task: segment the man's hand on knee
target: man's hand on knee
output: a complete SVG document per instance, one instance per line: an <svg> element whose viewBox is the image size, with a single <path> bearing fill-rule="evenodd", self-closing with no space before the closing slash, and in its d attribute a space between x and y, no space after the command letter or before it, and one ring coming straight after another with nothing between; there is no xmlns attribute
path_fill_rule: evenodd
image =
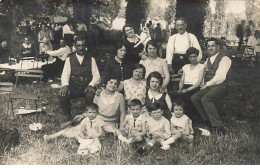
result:
<svg viewBox="0 0 260 168"><path fill-rule="evenodd" d="M69 86L68 85L64 85L66 86L63 86L59 92L60 97L61 96L65 96L66 94L69 90ZM69 94L69 93L68 92L68 94Z"/></svg>
<svg viewBox="0 0 260 168"><path fill-rule="evenodd" d="M96 93L95 92L95 88L93 86L89 85L88 85L85 90L85 93L90 92Z"/></svg>

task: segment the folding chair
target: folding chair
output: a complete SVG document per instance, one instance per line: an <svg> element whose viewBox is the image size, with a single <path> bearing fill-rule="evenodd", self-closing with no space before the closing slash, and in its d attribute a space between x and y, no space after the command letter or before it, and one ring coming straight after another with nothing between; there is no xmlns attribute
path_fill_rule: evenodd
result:
<svg viewBox="0 0 260 168"><path fill-rule="evenodd" d="M21 62L21 68L22 70L23 61L26 60L33 60L33 67L34 69L35 57L31 56L25 56L22 54L18 54L19 57Z"/></svg>
<svg viewBox="0 0 260 168"><path fill-rule="evenodd" d="M40 84L43 77L43 71L41 70L29 70L21 69L17 69L16 71L15 69L15 73L16 79L15 86L17 86L18 78L21 77L35 78L39 78L39 80Z"/></svg>
<svg viewBox="0 0 260 168"><path fill-rule="evenodd" d="M253 61L254 63L256 61L254 53L254 48L251 46L246 46L244 52L243 58L241 59L248 61L249 61L249 65L253 65Z"/></svg>
<svg viewBox="0 0 260 168"><path fill-rule="evenodd" d="M0 82L0 95L8 95L8 99L6 100L7 102L7 107L6 116L8 116L9 108L10 104L9 106L9 103L11 99L11 97L10 97L13 92L13 83L9 82ZM2 96L3 98L5 97L3 96Z"/></svg>

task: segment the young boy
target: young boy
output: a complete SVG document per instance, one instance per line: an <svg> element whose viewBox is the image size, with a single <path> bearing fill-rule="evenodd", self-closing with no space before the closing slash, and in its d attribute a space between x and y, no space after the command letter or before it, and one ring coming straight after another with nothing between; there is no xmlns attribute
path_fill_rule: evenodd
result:
<svg viewBox="0 0 260 168"><path fill-rule="evenodd" d="M179 99L177 99L173 104L173 108L174 112L172 113L172 117L170 121L171 125L171 132L172 136L167 140L161 143L162 145L162 149L166 150L170 149L170 144L174 143L177 139L190 140L194 139L193 138L193 133L192 122L189 118L189 117L184 114L184 104L183 100Z"/></svg>
<svg viewBox="0 0 260 168"><path fill-rule="evenodd" d="M140 100L138 99L134 99L129 102L128 108L130 112L130 114L126 116L124 122L123 122L121 127L119 131L118 129L116 132L119 139L120 140L129 144L131 143L140 142L144 140L143 136L145 135L145 117L141 114L142 110L142 104Z"/></svg>
<svg viewBox="0 0 260 168"><path fill-rule="evenodd" d="M85 119L83 119L79 125L73 127L69 127L62 130L52 135L44 135L44 141L48 141L52 139L56 138L60 136L64 136L69 138L73 138L77 139L80 144L79 148L77 151L78 154L83 154L94 153L101 149L101 145L98 139L98 138L102 136L103 132L103 128L104 122L101 117L98 113L99 107L94 103L90 103L86 108L86 112L84 113Z"/></svg>
<svg viewBox="0 0 260 168"><path fill-rule="evenodd" d="M157 144L168 139L171 135L170 127L170 123L164 116L163 118L163 113L162 106L158 103L156 102L149 107L148 111L150 111L150 113L151 117L148 118L146 124L146 133L148 134L147 145L139 150L142 154L142 150L147 151L156 144Z"/></svg>

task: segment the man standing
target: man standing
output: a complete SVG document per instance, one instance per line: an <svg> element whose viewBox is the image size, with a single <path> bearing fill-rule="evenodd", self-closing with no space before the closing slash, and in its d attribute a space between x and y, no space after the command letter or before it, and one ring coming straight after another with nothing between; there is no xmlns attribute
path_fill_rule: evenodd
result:
<svg viewBox="0 0 260 168"><path fill-rule="evenodd" d="M176 28L178 32L178 33L171 36L168 41L166 52L166 59L168 66L170 74L177 73L184 65L189 63L188 57L186 56L186 52L188 48L193 47L198 49L199 50L199 54L198 59L199 61L202 57L202 53L201 48L197 39L194 34L188 33L186 32L187 24L186 25L186 20L182 17L176 19Z"/></svg>
<svg viewBox="0 0 260 168"><path fill-rule="evenodd" d="M86 43L84 39L78 37L75 41L76 53L71 55L70 57L66 59L64 67L61 78L62 87L59 93L61 102L61 107L68 121L72 119L71 112L70 98L84 97L86 100L86 105L92 102L95 95L95 87L99 82L100 76L98 68L95 59L89 55L86 51Z"/></svg>
<svg viewBox="0 0 260 168"><path fill-rule="evenodd" d="M236 29L236 35L239 39L239 42L237 50L241 50L240 49L243 42L244 34L245 20L243 20L242 19L241 24L238 25Z"/></svg>
<svg viewBox="0 0 260 168"><path fill-rule="evenodd" d="M201 86L200 90L191 97L191 100L197 110L200 114L205 124L209 122L210 124L215 130L218 134L227 134L223 126L223 123L220 118L218 112L214 103L222 97L227 93L226 82L226 77L229 70L231 66L231 61L229 57L225 56L221 53L219 53L219 45L217 39L211 37L207 42L207 46L209 57L204 64L206 68L206 72L204 80L205 80L205 85Z"/></svg>
<svg viewBox="0 0 260 168"><path fill-rule="evenodd" d="M60 42L60 49L52 51L46 51L46 55L47 54L50 56L55 58L56 56L56 60L55 62L51 64L43 65L41 69L42 69L43 73L43 79L41 79L45 82L50 78L55 78L53 77L57 76L61 77L60 76L62 72L64 65L66 59L71 52L71 51L70 47L68 47L65 40L63 39L61 39Z"/></svg>

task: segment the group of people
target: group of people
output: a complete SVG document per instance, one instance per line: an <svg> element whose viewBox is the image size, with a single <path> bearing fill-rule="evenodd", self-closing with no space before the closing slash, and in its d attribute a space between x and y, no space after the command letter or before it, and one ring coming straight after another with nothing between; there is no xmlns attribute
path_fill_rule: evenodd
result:
<svg viewBox="0 0 260 168"><path fill-rule="evenodd" d="M133 27L127 24L123 27L123 31L125 38L122 44L115 46L115 57L107 63L104 68L104 73L100 74L95 60L89 51L86 42L84 38L79 37L75 39L75 50L77 51L66 58L61 77L61 83L62 87L59 93L61 104L61 108L70 126L52 135L45 135L43 139L47 141L59 136L74 137L79 141L80 145L78 153L82 154L93 153L101 149L101 145L98 138L103 135L103 131L108 133L112 133L118 137L118 139L129 144L142 142L146 140L145 145L139 148L139 152L147 151L156 146L166 150L170 149L170 144L174 143L177 139L193 140L193 132L192 121L207 126L213 130L217 135L226 135L226 130L217 110L215 102L227 93L226 81L231 64L230 58L219 52L219 47L218 40L214 38L207 39L207 47L209 56L206 60L204 64L199 63L202 56L201 49L197 39L193 34L186 32L187 25L185 19L181 17L176 19L176 28L179 32L168 39L166 60L158 57L158 44L153 40L148 41L145 46L142 44L135 46L140 40L134 31ZM71 108L70 99L84 97L86 101L86 110L84 114L73 117L71 113ZM168 95L170 76L174 74L181 74L181 79L179 83L179 89L175 95ZM199 122L198 115L202 118Z"/></svg>
<svg viewBox="0 0 260 168"><path fill-rule="evenodd" d="M260 34L259 30L256 30L254 22L251 20L250 19L246 25L246 20L242 20L240 24L237 25L236 30L236 35L239 39L239 42L237 50L240 50L242 45L244 41L246 42L246 46L244 52L246 56L246 54L250 54L254 55L256 63L259 63L260 59Z"/></svg>

